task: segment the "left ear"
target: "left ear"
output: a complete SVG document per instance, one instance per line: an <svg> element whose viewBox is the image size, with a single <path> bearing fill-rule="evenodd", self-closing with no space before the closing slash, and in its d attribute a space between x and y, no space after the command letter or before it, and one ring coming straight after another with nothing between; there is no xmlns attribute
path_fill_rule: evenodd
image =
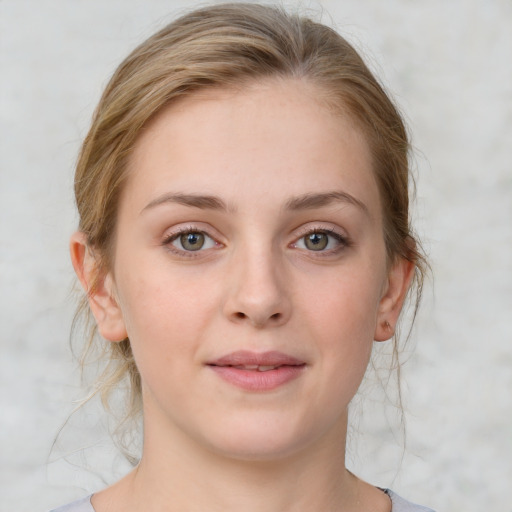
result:
<svg viewBox="0 0 512 512"><path fill-rule="evenodd" d="M379 304L376 327L374 337L374 341L385 341L391 338L394 334L396 325L406 296L414 274L415 267L414 263L403 258L398 257L389 270L386 285Z"/></svg>

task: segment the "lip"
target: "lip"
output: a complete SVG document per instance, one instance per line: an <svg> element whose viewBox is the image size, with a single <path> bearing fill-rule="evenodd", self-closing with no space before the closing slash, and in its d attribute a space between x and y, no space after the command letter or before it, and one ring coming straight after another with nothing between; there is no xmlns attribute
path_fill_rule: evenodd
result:
<svg viewBox="0 0 512 512"><path fill-rule="evenodd" d="M280 387L299 377L303 372L306 366L306 362L281 352L273 351L258 353L244 350L231 353L207 363L208 367L224 380L238 387L248 391L270 391ZM246 367L276 367L262 371L255 368L247 369Z"/></svg>

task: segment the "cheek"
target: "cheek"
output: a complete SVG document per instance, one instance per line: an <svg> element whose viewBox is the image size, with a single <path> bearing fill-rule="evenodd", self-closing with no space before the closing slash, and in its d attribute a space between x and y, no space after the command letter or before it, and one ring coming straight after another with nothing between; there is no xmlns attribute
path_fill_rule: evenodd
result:
<svg viewBox="0 0 512 512"><path fill-rule="evenodd" d="M384 272L371 263L367 265L360 265L334 272L330 271L316 276L306 278L300 287L304 292L300 294L302 303L301 310L309 312L310 324L330 334L326 337L334 340L349 337L355 340L366 340L373 341L375 325L381 295Z"/></svg>
<svg viewBox="0 0 512 512"><path fill-rule="evenodd" d="M318 285L308 287L301 308L312 338L316 339L326 385L333 387L333 394L328 395L336 402L339 398L336 393L342 393L344 401L350 400L357 389L365 372L372 350L381 289L381 272L368 266L355 268L348 272L341 272L337 275L331 275L329 279L319 280Z"/></svg>
<svg viewBox="0 0 512 512"><path fill-rule="evenodd" d="M152 264L144 266L140 264L132 267L126 264L123 268L137 268L137 272L119 276L120 283L119 294L122 312L137 364L142 367L148 361L163 367L177 366L179 355L185 353L193 355L200 343L200 337L209 320L216 310L215 290L219 287L208 286L207 277L197 275L197 271L185 268L179 271L173 271L165 265Z"/></svg>

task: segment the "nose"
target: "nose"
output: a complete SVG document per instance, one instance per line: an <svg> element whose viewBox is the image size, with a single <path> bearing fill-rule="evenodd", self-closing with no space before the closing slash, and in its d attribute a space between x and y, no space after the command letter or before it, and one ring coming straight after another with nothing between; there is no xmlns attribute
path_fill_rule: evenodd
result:
<svg viewBox="0 0 512 512"><path fill-rule="evenodd" d="M272 250L249 254L252 251L244 251L235 257L230 270L228 280L230 285L224 306L224 313L232 322L249 324L256 328L278 327L286 323L291 315L291 307L289 287L284 271L283 264L278 257L273 257Z"/></svg>

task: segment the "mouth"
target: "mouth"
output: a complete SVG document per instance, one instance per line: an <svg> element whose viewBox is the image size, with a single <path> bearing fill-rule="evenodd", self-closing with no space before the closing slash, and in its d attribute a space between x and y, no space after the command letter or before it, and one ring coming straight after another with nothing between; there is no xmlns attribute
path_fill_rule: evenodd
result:
<svg viewBox="0 0 512 512"><path fill-rule="evenodd" d="M306 366L306 362L283 353L274 351L262 353L258 353L247 351L237 351L207 363L207 366L225 381L235 386L248 391L269 391L281 387L301 376Z"/></svg>
<svg viewBox="0 0 512 512"><path fill-rule="evenodd" d="M241 369L266 371L266 369L271 369L282 366L301 366L306 364L305 361L299 359L284 353L276 351L271 351L260 353L245 350L241 350L228 354L206 364L217 366L221 366L240 367Z"/></svg>
<svg viewBox="0 0 512 512"><path fill-rule="evenodd" d="M235 366L229 365L226 366L240 370L242 370L264 372L276 369L287 365L237 365Z"/></svg>

